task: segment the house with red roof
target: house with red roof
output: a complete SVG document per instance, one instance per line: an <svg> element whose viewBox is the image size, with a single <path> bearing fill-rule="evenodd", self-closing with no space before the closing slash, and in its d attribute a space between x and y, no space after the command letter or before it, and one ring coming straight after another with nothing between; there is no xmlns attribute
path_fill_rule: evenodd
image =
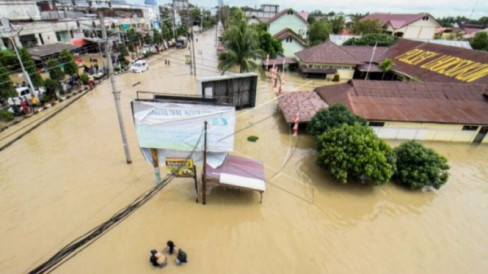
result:
<svg viewBox="0 0 488 274"><path fill-rule="evenodd" d="M409 39L434 39L436 29L442 26L437 22L433 16L427 13L411 14L402 14L380 13L372 13L362 18L361 20L379 20L386 32L394 36Z"/></svg>

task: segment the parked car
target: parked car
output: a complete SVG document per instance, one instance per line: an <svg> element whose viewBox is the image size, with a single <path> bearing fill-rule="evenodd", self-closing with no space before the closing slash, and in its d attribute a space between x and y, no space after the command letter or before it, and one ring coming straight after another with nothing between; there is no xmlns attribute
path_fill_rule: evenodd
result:
<svg viewBox="0 0 488 274"><path fill-rule="evenodd" d="M134 73L141 73L149 69L148 65L148 61L143 59L142 60L138 60L131 64L130 71Z"/></svg>
<svg viewBox="0 0 488 274"><path fill-rule="evenodd" d="M16 91L18 95L19 96L8 98L8 104L11 105L20 105L21 101L21 97L27 100L31 100L32 96L29 87L26 86L16 87ZM44 87L40 87L42 88L37 88L34 93L36 97L40 98L46 91Z"/></svg>
<svg viewBox="0 0 488 274"><path fill-rule="evenodd" d="M176 48L187 48L188 43L188 39L186 37L182 36L181 36L176 39Z"/></svg>

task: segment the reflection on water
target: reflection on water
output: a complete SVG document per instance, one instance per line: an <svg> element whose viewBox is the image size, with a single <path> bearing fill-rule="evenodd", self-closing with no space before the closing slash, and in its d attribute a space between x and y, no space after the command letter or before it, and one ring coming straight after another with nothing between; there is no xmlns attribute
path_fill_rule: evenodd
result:
<svg viewBox="0 0 488 274"><path fill-rule="evenodd" d="M375 187L360 184L340 185L314 164L316 157L313 137L302 134L293 138L276 105L275 96L269 82L261 80L258 86L258 106L254 109L239 111L234 154L264 160L268 185L261 205L257 193L223 189L213 189L205 206L196 203L192 179L175 179L151 200L105 235L54 271L55 273L152 273L156 270L148 262L150 248L163 248L163 243L170 239L188 252L189 265L176 268L173 256L164 271L170 273L461 273L484 273L488 268L486 231L488 227L488 173L488 146L444 143L425 143L447 157L451 165L451 179L437 192L414 192L391 184ZM151 59L150 70L142 74L126 74L117 76L118 87L122 92L122 107L133 164L126 165L110 86L107 80L54 118L0 153L0 273L24 273L43 262L65 245L107 219L153 185L154 180L151 166L145 162L138 150L128 102L136 95L131 84L141 81L137 89L173 93L195 93L196 81L184 64L185 50L173 50L160 54L160 59ZM197 47L204 50L203 60L196 60L198 77L215 75L214 32L200 36ZM285 90L311 90L325 81L312 81L289 73ZM260 138L256 143L246 141L250 134ZM164 57L172 60L171 67L164 66ZM391 141L393 147L400 142Z"/></svg>

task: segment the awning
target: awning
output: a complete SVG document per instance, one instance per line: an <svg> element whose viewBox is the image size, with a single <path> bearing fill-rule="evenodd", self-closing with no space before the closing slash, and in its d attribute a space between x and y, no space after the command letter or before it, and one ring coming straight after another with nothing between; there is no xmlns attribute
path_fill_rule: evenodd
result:
<svg viewBox="0 0 488 274"><path fill-rule="evenodd" d="M228 155L224 162L220 167L216 168L206 165L206 179L212 179L222 185L232 187L257 191L261 193L266 190L264 170L263 162L238 156Z"/></svg>
<svg viewBox="0 0 488 274"><path fill-rule="evenodd" d="M41 58L45 58L51 55L58 54L64 49L66 49L69 51L73 51L81 47L73 45L60 43L55 43L53 44L33 47L27 49L28 51L31 55L34 60L41 60Z"/></svg>
<svg viewBox="0 0 488 274"><path fill-rule="evenodd" d="M77 46L83 46L89 44L89 42L82 38L77 38L79 39L73 39L71 40L71 44Z"/></svg>
<svg viewBox="0 0 488 274"><path fill-rule="evenodd" d="M366 71L373 72L382 72L382 70L377 66L379 65L375 64L371 63L371 65L367 64L363 64L358 67L358 70L362 72L368 72ZM368 68L369 66L369 70Z"/></svg>

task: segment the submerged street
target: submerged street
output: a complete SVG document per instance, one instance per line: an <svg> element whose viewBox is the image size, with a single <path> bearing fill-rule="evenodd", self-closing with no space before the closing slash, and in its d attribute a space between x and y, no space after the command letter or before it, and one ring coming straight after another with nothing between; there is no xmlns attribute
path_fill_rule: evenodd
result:
<svg viewBox="0 0 488 274"><path fill-rule="evenodd" d="M267 189L260 205L258 193L216 188L208 197L206 206L195 203L195 193L192 179L177 178L126 219L56 269L52 273L153 273L161 271L170 273L484 273L488 268L487 248L488 210L488 146L453 143L424 143L447 158L451 167L449 180L440 190L432 192L415 192L390 184L377 187L359 184L341 185L316 166L314 141L312 137L303 133L293 137L277 106L276 97L269 80L259 79L256 107L237 112L236 134L233 154L261 160L265 166ZM197 70L194 78L184 61L189 49L171 49L149 58L149 71L139 74L125 73L116 76L132 163L126 165L110 82L106 80L54 117L0 152L0 273L26 273L43 263L63 247L109 218L155 184L153 169L143 158L138 146L129 104L139 91L197 95L197 78L218 75L214 30L199 34L195 49ZM163 271L149 264L150 249L162 249L169 239L187 252L189 264L176 267L174 254ZM0 133L1 146L44 117L55 111L61 104ZM288 74L285 91L307 91L330 82L308 79L295 74ZM246 141L251 134L260 137L256 143ZM400 141L387 141L395 147ZM164 59L170 59L171 65L165 65Z"/></svg>

